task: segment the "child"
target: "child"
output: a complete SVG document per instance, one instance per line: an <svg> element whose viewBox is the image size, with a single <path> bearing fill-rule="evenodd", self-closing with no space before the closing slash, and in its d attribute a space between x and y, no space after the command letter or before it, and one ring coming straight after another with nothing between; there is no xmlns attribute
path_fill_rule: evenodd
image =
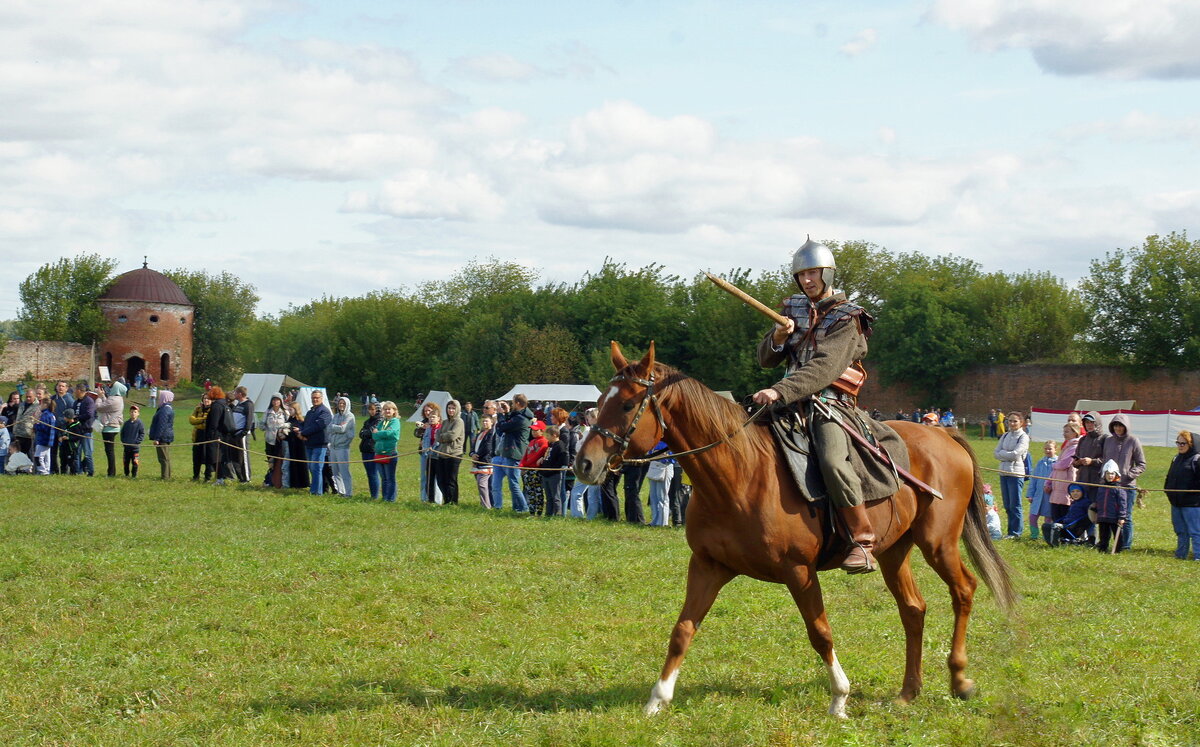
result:
<svg viewBox="0 0 1200 747"><path fill-rule="evenodd" d="M535 468L548 449L548 442L545 436L546 427L543 421L537 419L531 426L531 435L525 455L519 463L520 468ZM529 510L531 515L537 516L542 514L545 500L543 489L542 472L531 469L522 472L524 483L524 492L529 504Z"/></svg>
<svg viewBox="0 0 1200 747"><path fill-rule="evenodd" d="M123 468L125 476L136 479L139 465L140 443L145 439L145 432L144 423L139 419L140 409L138 405L134 404L129 407L130 413L129 420L122 425L120 432L120 439L123 446Z"/></svg>
<svg viewBox="0 0 1200 747"><path fill-rule="evenodd" d="M1039 517L1050 517L1050 495L1053 484L1045 479L1050 476L1054 469L1057 461L1057 443L1053 440L1047 440L1044 445L1044 456L1032 469L1025 494L1030 501L1029 514L1029 523L1031 538L1035 540L1039 539Z"/></svg>
<svg viewBox="0 0 1200 747"><path fill-rule="evenodd" d="M1110 539L1116 543L1116 552L1121 552L1123 548L1120 539L1120 533L1124 530L1132 506L1133 490L1129 488L1122 488L1119 483L1120 471L1115 461L1110 459L1102 466L1102 476L1105 486L1097 489L1094 502L1096 507L1099 536L1097 548L1101 553L1107 554Z"/></svg>
<svg viewBox="0 0 1200 747"><path fill-rule="evenodd" d="M56 420L53 410L52 401L47 397L42 397L40 408L34 430L33 461L38 475L50 475L50 454L56 442Z"/></svg>
<svg viewBox="0 0 1200 747"><path fill-rule="evenodd" d="M492 460L496 446L496 435L493 429L495 422L495 417L488 415L481 419L481 430L473 436L473 442L469 449L472 462L471 474L475 476L482 508L492 508L490 491L493 472L492 465Z"/></svg>
<svg viewBox="0 0 1200 747"><path fill-rule="evenodd" d="M1051 546L1056 546L1061 542L1069 544L1091 544L1092 540L1088 533L1093 528L1093 523L1089 515L1089 509L1093 503L1092 498L1086 497L1086 492L1081 484L1071 483L1067 489L1068 495L1071 503L1066 513L1059 522L1054 523L1047 529L1046 540Z"/></svg>
<svg viewBox="0 0 1200 747"><path fill-rule="evenodd" d="M14 440L10 442L7 459L5 465L5 472L10 475L23 474L33 474L34 468L32 460L24 453L20 450L20 444Z"/></svg>
<svg viewBox="0 0 1200 747"><path fill-rule="evenodd" d="M8 455L9 447L12 443L11 436L7 427L8 419L6 416L0 415L0 473L3 473Z"/></svg>
<svg viewBox="0 0 1200 747"><path fill-rule="evenodd" d="M87 434L82 424L76 417L75 411L69 408L63 412L64 430L59 440L66 446L59 458L66 460L65 471L71 475L80 474L80 456L83 447L82 443Z"/></svg>
<svg viewBox="0 0 1200 747"><path fill-rule="evenodd" d="M986 520L988 532L992 540L998 540L1002 538L1002 531L999 513L995 507L991 484L985 484L983 496L986 508Z"/></svg>
<svg viewBox="0 0 1200 747"><path fill-rule="evenodd" d="M546 517L561 515L564 501L564 495L565 471L569 461L567 445L560 437L560 426L551 426L546 429L547 451L540 461L540 466L544 468L551 468L557 471L541 472L546 500Z"/></svg>

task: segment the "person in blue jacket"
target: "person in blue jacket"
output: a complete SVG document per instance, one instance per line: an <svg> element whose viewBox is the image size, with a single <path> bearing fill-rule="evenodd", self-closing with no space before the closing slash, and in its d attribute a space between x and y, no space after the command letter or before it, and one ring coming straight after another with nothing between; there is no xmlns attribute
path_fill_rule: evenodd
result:
<svg viewBox="0 0 1200 747"><path fill-rule="evenodd" d="M156 454L160 465L161 479L166 480L171 480L171 470L170 451L174 438L174 412L172 403L174 396L173 392L167 390L159 391L160 404L153 417L150 428L149 439L156 446Z"/></svg>
<svg viewBox="0 0 1200 747"><path fill-rule="evenodd" d="M1102 476L1105 486L1097 489L1094 502L1096 508L1099 539L1097 549L1102 553L1108 554L1110 540L1116 543L1116 551L1120 552L1126 548L1121 536L1123 532L1128 531L1128 521L1133 499L1133 489L1122 487L1120 483L1120 470L1115 461L1110 459L1102 466Z"/></svg>
<svg viewBox="0 0 1200 747"><path fill-rule="evenodd" d="M332 413L324 403L324 395L322 391L313 391L311 395L311 407L305 417L299 436L304 441L309 462L310 486L310 494L321 495L323 491L323 483L322 472L328 449L326 430L332 419Z"/></svg>

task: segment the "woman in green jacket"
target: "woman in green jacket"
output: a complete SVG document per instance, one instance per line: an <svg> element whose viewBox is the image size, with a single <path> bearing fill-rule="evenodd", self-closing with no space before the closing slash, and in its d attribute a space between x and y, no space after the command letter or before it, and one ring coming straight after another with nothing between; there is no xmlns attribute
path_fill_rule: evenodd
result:
<svg viewBox="0 0 1200 747"><path fill-rule="evenodd" d="M382 418L372 434L374 450L380 473L382 500L389 502L395 502L397 498L396 474L398 441L400 436L400 423L398 417L398 409L393 401L386 401L381 404Z"/></svg>

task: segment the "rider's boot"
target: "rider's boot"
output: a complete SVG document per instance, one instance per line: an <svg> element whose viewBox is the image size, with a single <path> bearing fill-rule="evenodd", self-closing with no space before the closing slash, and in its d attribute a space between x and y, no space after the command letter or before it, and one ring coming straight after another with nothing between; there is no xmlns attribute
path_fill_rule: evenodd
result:
<svg viewBox="0 0 1200 747"><path fill-rule="evenodd" d="M840 568L852 574L875 572L877 563L871 552L875 544L876 537L868 517L866 506L861 504L856 506L838 507L838 511L849 533L851 546Z"/></svg>

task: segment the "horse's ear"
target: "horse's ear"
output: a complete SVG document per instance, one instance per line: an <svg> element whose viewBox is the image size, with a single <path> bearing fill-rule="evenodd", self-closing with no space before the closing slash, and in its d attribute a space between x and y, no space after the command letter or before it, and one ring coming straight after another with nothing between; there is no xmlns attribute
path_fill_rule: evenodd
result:
<svg viewBox="0 0 1200 747"><path fill-rule="evenodd" d="M619 345L616 341L610 341L611 354L611 358L615 371L621 371L629 364L623 354Z"/></svg>
<svg viewBox="0 0 1200 747"><path fill-rule="evenodd" d="M643 358L641 364L648 375L653 369L655 362L655 345L653 340L651 339L647 352Z"/></svg>

